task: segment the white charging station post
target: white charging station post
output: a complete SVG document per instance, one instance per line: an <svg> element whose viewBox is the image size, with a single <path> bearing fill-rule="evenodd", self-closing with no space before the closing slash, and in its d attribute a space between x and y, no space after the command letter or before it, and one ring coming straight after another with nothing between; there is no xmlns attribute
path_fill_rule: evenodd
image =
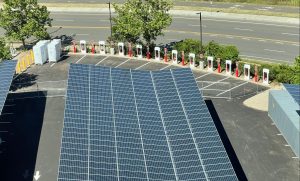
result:
<svg viewBox="0 0 300 181"><path fill-rule="evenodd" d="M213 65L214 57L210 56L207 57L208 65L208 71L213 71Z"/></svg>
<svg viewBox="0 0 300 181"><path fill-rule="evenodd" d="M226 60L226 64L225 67L226 65L226 70L225 70L227 75L231 75L232 67L232 61L230 60Z"/></svg>
<svg viewBox="0 0 300 181"><path fill-rule="evenodd" d="M81 53L87 54L85 53L87 53L87 49L86 42L85 40L80 40L80 45Z"/></svg>
<svg viewBox="0 0 300 181"><path fill-rule="evenodd" d="M155 60L160 61L160 47L155 47L154 51L155 49Z"/></svg>
<svg viewBox="0 0 300 181"><path fill-rule="evenodd" d="M105 55L106 53L105 49L106 49L105 41L99 41L99 51L101 55Z"/></svg>
<svg viewBox="0 0 300 181"><path fill-rule="evenodd" d="M263 84L269 85L269 69L264 68L263 71Z"/></svg>
<svg viewBox="0 0 300 181"><path fill-rule="evenodd" d="M118 48L119 54L120 56L124 56L124 43L123 42L119 42L118 44Z"/></svg>
<svg viewBox="0 0 300 181"><path fill-rule="evenodd" d="M250 65L249 64L245 64L244 67L244 79L246 80L250 80Z"/></svg>
<svg viewBox="0 0 300 181"><path fill-rule="evenodd" d="M189 53L189 59L190 67L193 68L195 67L195 54L193 53Z"/></svg>
<svg viewBox="0 0 300 181"><path fill-rule="evenodd" d="M143 57L142 52L142 45L136 45L136 48L137 58L143 58L142 55Z"/></svg>
<svg viewBox="0 0 300 181"><path fill-rule="evenodd" d="M178 51L176 50L172 50L172 60L173 64L177 64L178 62Z"/></svg>

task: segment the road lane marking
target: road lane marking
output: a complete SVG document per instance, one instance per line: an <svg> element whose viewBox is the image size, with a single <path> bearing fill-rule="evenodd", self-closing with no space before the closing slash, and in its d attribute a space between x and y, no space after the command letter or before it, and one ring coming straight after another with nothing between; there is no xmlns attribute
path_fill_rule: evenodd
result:
<svg viewBox="0 0 300 181"><path fill-rule="evenodd" d="M64 19L54 19L54 21L63 22L74 22L74 20Z"/></svg>
<svg viewBox="0 0 300 181"><path fill-rule="evenodd" d="M299 34L287 33L282 33L280 34L286 35L295 36L299 36Z"/></svg>
<svg viewBox="0 0 300 181"><path fill-rule="evenodd" d="M200 27L200 25L187 24L189 25L187 26L196 27ZM207 26L205 25L203 25L201 26L207 28Z"/></svg>
<svg viewBox="0 0 300 181"><path fill-rule="evenodd" d="M50 27L46 26L49 28L60 28L60 27L68 29L108 29L111 27L105 26L65 26L63 25L59 26L57 25L55 26Z"/></svg>
<svg viewBox="0 0 300 181"><path fill-rule="evenodd" d="M89 36L89 34L75 34L78 36Z"/></svg>
<svg viewBox="0 0 300 181"><path fill-rule="evenodd" d="M250 82L244 82L244 83L231 88L216 95L216 97L221 95L232 90L237 88Z"/></svg>
<svg viewBox="0 0 300 181"><path fill-rule="evenodd" d="M226 20L208 19L210 18L204 20L209 21L224 22L236 23L245 24L250 24L261 25L272 26L283 27L298 28L296 29L300 28L298 26L284 25L273 24L267 23L252 22L250 21L242 21ZM175 19L181 19L194 20L198 20L199 22L199 17L197 18L180 17L179 17L172 17Z"/></svg>
<svg viewBox="0 0 300 181"><path fill-rule="evenodd" d="M203 34L211 36L220 36L222 37L231 36L235 38L247 39L251 40L249 39L260 41L258 40L263 40L267 41L276 42L280 41L281 42L291 44L299 44L299 42L296 42L283 40L269 39L257 37L245 36L240 35L224 34L210 33L207 32L203 33ZM164 32L170 32L168 33L172 32L174 33L189 34L200 35L200 33L199 32L187 31L179 30L175 30L167 29L169 30L164 30Z"/></svg>
<svg viewBox="0 0 300 181"><path fill-rule="evenodd" d="M235 30L246 31L255 31L251 29L238 28L234 28Z"/></svg>
<svg viewBox="0 0 300 181"><path fill-rule="evenodd" d="M279 50L265 49L264 48L265 51L276 52L280 53L284 53L286 51Z"/></svg>
<svg viewBox="0 0 300 181"><path fill-rule="evenodd" d="M260 59L265 61L267 62L271 62L275 63L272 61L278 62L282 62L291 63L291 61L281 60L269 58L255 56L247 55L240 55L241 57L248 58Z"/></svg>
<svg viewBox="0 0 300 181"><path fill-rule="evenodd" d="M228 79L231 77L226 77L226 78L213 82L213 83L201 88L200 90L204 90L206 88L221 82L224 80Z"/></svg>
<svg viewBox="0 0 300 181"><path fill-rule="evenodd" d="M98 62L95 66L99 65L99 64L111 56L108 56Z"/></svg>
<svg viewBox="0 0 300 181"><path fill-rule="evenodd" d="M147 63L140 66L135 69L136 70L137 70L145 66L146 65L150 64L152 62L147 62Z"/></svg>
<svg viewBox="0 0 300 181"><path fill-rule="evenodd" d="M76 65L78 63L88 55L85 55L82 57L77 61L76 60Z"/></svg>
<svg viewBox="0 0 300 181"><path fill-rule="evenodd" d="M128 59L125 61L121 63L115 67L113 68L116 68L122 65L131 60L131 59L132 58Z"/></svg>
<svg viewBox="0 0 300 181"><path fill-rule="evenodd" d="M212 72L208 72L210 73L207 73L196 78L195 80L196 80L205 76L212 74Z"/></svg>

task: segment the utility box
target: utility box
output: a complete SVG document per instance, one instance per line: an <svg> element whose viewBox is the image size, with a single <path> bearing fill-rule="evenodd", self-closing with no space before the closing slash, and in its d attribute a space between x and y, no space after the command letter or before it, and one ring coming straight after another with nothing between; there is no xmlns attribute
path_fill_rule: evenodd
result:
<svg viewBox="0 0 300 181"><path fill-rule="evenodd" d="M34 58L35 64L40 65L42 65L47 62L47 45L45 44L38 44L33 47Z"/></svg>
<svg viewBox="0 0 300 181"><path fill-rule="evenodd" d="M59 41L52 41L52 42L48 44L47 49L49 57L49 62L58 62L60 60L61 52L61 46Z"/></svg>
<svg viewBox="0 0 300 181"><path fill-rule="evenodd" d="M47 48L47 47L50 42L50 40L41 40L36 44L39 45L46 45L46 50ZM49 58L48 51L46 51L46 60L50 59Z"/></svg>

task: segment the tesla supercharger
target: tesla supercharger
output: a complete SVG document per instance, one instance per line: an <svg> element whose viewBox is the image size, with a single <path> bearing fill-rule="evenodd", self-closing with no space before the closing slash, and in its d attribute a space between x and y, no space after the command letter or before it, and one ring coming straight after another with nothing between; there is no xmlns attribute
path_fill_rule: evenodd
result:
<svg viewBox="0 0 300 181"><path fill-rule="evenodd" d="M105 55L106 53L105 49L106 49L105 41L99 41L99 51L101 55Z"/></svg>
<svg viewBox="0 0 300 181"><path fill-rule="evenodd" d="M84 40L80 40L80 45L81 53L85 53L83 54L87 53L86 41Z"/></svg>
<svg viewBox="0 0 300 181"><path fill-rule="evenodd" d="M244 79L246 80L250 80L250 65L249 64L245 64L244 67Z"/></svg>
<svg viewBox="0 0 300 181"><path fill-rule="evenodd" d="M155 47L154 51L155 49L155 60L160 61L160 47Z"/></svg>
<svg viewBox="0 0 300 181"><path fill-rule="evenodd" d="M269 82L269 69L265 69L264 67L263 72L263 84L267 84L268 86Z"/></svg>
<svg viewBox="0 0 300 181"><path fill-rule="evenodd" d="M210 56L207 57L208 67L208 71L213 71L213 65L214 57Z"/></svg>
<svg viewBox="0 0 300 181"><path fill-rule="evenodd" d="M123 42L119 42L118 44L118 48L119 54L120 56L124 56L124 43Z"/></svg>
<svg viewBox="0 0 300 181"><path fill-rule="evenodd" d="M193 53L189 53L189 59L190 67L193 68L195 67L195 54Z"/></svg>
<svg viewBox="0 0 300 181"><path fill-rule="evenodd" d="M142 58L142 45L136 45L136 48L137 58Z"/></svg>
<svg viewBox="0 0 300 181"><path fill-rule="evenodd" d="M178 62L178 51L176 50L172 50L172 60L173 64L177 64Z"/></svg>
<svg viewBox="0 0 300 181"><path fill-rule="evenodd" d="M227 75L231 75L231 71L233 71L231 69L232 65L232 61L230 60L226 60L226 64L225 67L226 65L226 70L225 71Z"/></svg>

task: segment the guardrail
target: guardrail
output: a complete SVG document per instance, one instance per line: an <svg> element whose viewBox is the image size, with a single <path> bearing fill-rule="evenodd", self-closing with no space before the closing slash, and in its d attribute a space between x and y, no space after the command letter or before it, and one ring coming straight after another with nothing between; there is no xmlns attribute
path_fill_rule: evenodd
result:
<svg viewBox="0 0 300 181"><path fill-rule="evenodd" d="M18 59L18 61L16 67L16 74L19 74L27 70L34 62L34 55L32 50L25 52L20 55Z"/></svg>

